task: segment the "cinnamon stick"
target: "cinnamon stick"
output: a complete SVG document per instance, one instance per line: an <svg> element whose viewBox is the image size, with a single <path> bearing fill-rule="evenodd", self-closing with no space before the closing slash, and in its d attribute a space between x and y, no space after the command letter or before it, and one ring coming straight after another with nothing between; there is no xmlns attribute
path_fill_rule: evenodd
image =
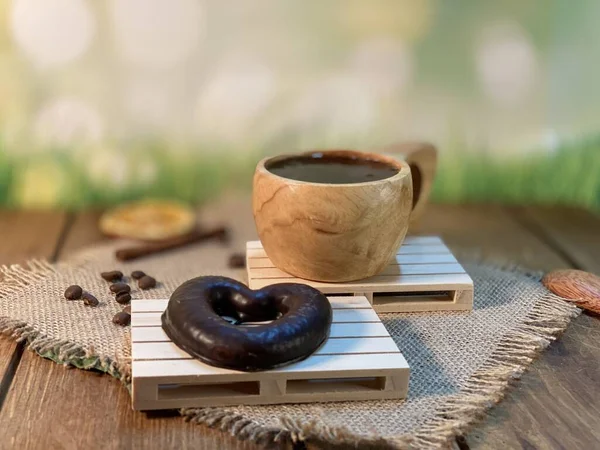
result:
<svg viewBox="0 0 600 450"><path fill-rule="evenodd" d="M118 260L124 262L171 250L196 243L213 239L225 240L227 237L227 229L224 227L218 227L211 230L196 230L187 235L174 238L157 243L148 244L120 249L116 251L115 255Z"/></svg>

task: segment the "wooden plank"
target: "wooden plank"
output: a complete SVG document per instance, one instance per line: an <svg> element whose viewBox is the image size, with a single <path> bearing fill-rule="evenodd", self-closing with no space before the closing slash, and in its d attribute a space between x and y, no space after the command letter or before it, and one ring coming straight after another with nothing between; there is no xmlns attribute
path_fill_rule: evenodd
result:
<svg viewBox="0 0 600 450"><path fill-rule="evenodd" d="M12 211L0 210L0 236L2 236L2 250L0 254L0 265L21 264L29 259L34 258L53 260L58 250L60 237L68 222L68 215L62 212L24 211ZM17 345L11 337L0 335L0 408L1 408L11 389L14 376L21 359L22 345ZM0 275L0 284L2 281L2 275Z"/></svg>
<svg viewBox="0 0 600 450"><path fill-rule="evenodd" d="M345 323L368 322L377 322L380 320L374 310L364 308L366 309L333 309L333 323ZM141 327L148 327L161 326L161 318L162 312L139 312L132 315L131 324L132 328Z"/></svg>
<svg viewBox="0 0 600 450"><path fill-rule="evenodd" d="M11 357L12 357L17 346L17 344L14 340L4 339L0 339L0 380L2 379L11 361Z"/></svg>
<svg viewBox="0 0 600 450"><path fill-rule="evenodd" d="M428 264L419 264L413 265L409 264L405 264L401 266L396 264L387 266L379 275L424 275L457 274L465 273L464 267L457 263L447 263L439 264L432 263ZM294 276L275 268L258 268L252 272L253 278L259 278L265 280L270 279L274 284L280 279L288 279Z"/></svg>
<svg viewBox="0 0 600 450"><path fill-rule="evenodd" d="M104 242L110 239L100 232L98 224L102 211L97 210L93 211L87 211L77 214L74 219L70 230L65 239L61 254L63 258L68 256L79 250L83 247Z"/></svg>
<svg viewBox="0 0 600 450"><path fill-rule="evenodd" d="M43 441L45 448L73 449L102 447L111 449L142 448L146 449L183 448L193 448L203 450L225 449L238 450L257 450L262 447L237 440L228 434L183 421L177 414L150 416L131 410L131 397L121 382L109 376L102 376L93 372L78 370L68 370L31 352L26 352L19 367L14 385L0 414L0 429L2 429L3 443L10 443L10 448L37 449Z"/></svg>
<svg viewBox="0 0 600 450"><path fill-rule="evenodd" d="M448 290L455 290L466 289L472 287L472 280L467 274L459 274L443 275L430 276L424 275L376 276L368 278L364 280L342 283L310 282L310 285L320 290L326 294L330 293L363 292L394 292L401 291L406 292ZM254 289L258 289L273 284L272 280L252 279L249 286ZM281 283L291 283L298 282L298 278L284 278L277 281Z"/></svg>
<svg viewBox="0 0 600 450"><path fill-rule="evenodd" d="M319 355L342 354L373 353L398 353L399 351L397 346L391 337L375 337L369 338L362 337L358 338L348 338L330 339L320 348L314 353ZM132 359L137 360L185 359L193 359L190 355L171 342L160 342L158 343L136 343L132 349Z"/></svg>
<svg viewBox="0 0 600 450"><path fill-rule="evenodd" d="M388 336L389 334L382 323L372 322L365 322L361 323L333 323L330 330L330 337L334 338L351 337L375 337ZM159 326L151 327L132 328L131 332L132 342L165 342L170 340Z"/></svg>
<svg viewBox="0 0 600 450"><path fill-rule="evenodd" d="M331 378L380 376L394 373L400 368L409 368L401 352L383 354L333 355L314 355L304 360L289 366L285 366L273 371L260 372L261 379L274 379L286 375L295 379L308 378L312 379L324 377ZM132 363L134 379L152 378L159 383L172 383L175 376L179 383L191 383L199 381L197 377L201 374L203 382L251 381L256 379L257 373L243 372L210 366L194 359L186 360L136 361Z"/></svg>
<svg viewBox="0 0 600 450"><path fill-rule="evenodd" d="M23 350L23 344L18 344L13 340L0 336L0 411L8 393L17 368L20 361L20 356Z"/></svg>
<svg viewBox="0 0 600 450"><path fill-rule="evenodd" d="M68 220L66 213L60 212L25 211L12 211L0 210L0 236L2 236L2 250L0 254L0 265L17 264L22 263L31 258L37 258L52 259L56 249L58 240Z"/></svg>
<svg viewBox="0 0 600 450"><path fill-rule="evenodd" d="M417 246L428 245L442 245L443 243L442 239L437 236L407 236L404 241L402 245L404 246L419 245ZM247 242L247 249L262 249L262 245L260 241L255 240Z"/></svg>
<svg viewBox="0 0 600 450"><path fill-rule="evenodd" d="M510 390L501 404L491 410L485 421L465 437L466 442L471 450L484 450L521 448L526 449L597 449L600 441L600 391L597 387L600 379L600 346L600 326L598 318L584 314L572 322L565 334L548 348L530 367L515 386Z"/></svg>
<svg viewBox="0 0 600 450"><path fill-rule="evenodd" d="M430 245L422 245L404 246L400 247L397 255L418 255L441 254L448 254L449 252L447 248L444 244L432 244ZM261 248L247 248L247 258L262 258L267 257L265 251Z"/></svg>
<svg viewBox="0 0 600 450"><path fill-rule="evenodd" d="M547 240L550 245L569 257L573 266L600 275L600 215L581 209L562 207L524 207L514 209L515 215L522 220L527 227Z"/></svg>
<svg viewBox="0 0 600 450"><path fill-rule="evenodd" d="M489 411L486 419L462 439L458 449L489 450L500 448L595 448L600 439L600 392L588 389L600 380L600 347L589 344L600 340L600 320L584 314L573 321L564 335L547 349L507 394L506 399ZM495 206L474 205L464 206L436 205L427 211L419 232L427 234L438 231L451 247L462 249L463 253L479 254L490 259L515 262L534 269L549 270L570 267L569 259L578 259L570 253L568 247L553 249L537 228L530 228L514 211ZM575 219L572 232L592 236L597 228L584 220L580 229ZM582 246L593 248L586 238ZM593 266L581 266L590 271Z"/></svg>
<svg viewBox="0 0 600 450"><path fill-rule="evenodd" d="M457 262L456 258L450 253L444 254L420 255L396 255L395 259L389 265L410 264L430 264L453 263ZM260 258L248 258L248 267L253 268L274 268L274 266L270 259L266 257Z"/></svg>
<svg viewBox="0 0 600 450"><path fill-rule="evenodd" d="M419 228L411 231L423 235L439 234L451 249L458 251L457 256L464 255L491 259L502 262L517 263L533 269L549 270L568 266L568 262L556 251L550 248L540 236L530 231L514 218L510 212L502 206L476 204L478 205L430 205L421 221Z"/></svg>

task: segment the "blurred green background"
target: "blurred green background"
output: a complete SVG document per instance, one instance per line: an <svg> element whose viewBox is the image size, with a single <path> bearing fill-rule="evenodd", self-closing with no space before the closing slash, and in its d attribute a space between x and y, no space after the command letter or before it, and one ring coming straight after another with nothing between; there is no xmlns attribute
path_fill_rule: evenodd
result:
<svg viewBox="0 0 600 450"><path fill-rule="evenodd" d="M149 196L173 197L198 202L229 188L250 189L253 166L262 155L325 147L372 148L400 140L429 140L438 146L442 158L433 196L440 202L491 201L514 203L558 203L600 208L600 24L600 3L596 0L508 0L502 1L366 0L255 0L248 2L222 0L0 0L0 205L19 208L80 208Z"/></svg>

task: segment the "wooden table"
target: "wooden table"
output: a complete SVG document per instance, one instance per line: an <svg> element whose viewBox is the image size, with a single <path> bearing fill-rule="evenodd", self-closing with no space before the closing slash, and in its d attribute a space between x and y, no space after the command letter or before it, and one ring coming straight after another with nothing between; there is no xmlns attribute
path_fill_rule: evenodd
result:
<svg viewBox="0 0 600 450"><path fill-rule="evenodd" d="M0 448L140 448L253 449L257 447L205 427L187 423L177 417L149 416L131 410L128 394L118 381L109 376L80 370L70 370L42 358L3 337L0 341ZM452 446L462 449L536 449L540 448L594 449L600 445L600 318L584 314L574 320L562 338L550 346L508 394L503 402L492 410L484 421L467 435L458 439ZM574 266L600 275L600 218L586 211L560 208L431 205L418 232L422 234L441 234L451 246L517 262L532 268L547 270ZM55 260L81 247L102 239L96 228L98 213L0 212L0 264L21 262L30 257L43 257Z"/></svg>

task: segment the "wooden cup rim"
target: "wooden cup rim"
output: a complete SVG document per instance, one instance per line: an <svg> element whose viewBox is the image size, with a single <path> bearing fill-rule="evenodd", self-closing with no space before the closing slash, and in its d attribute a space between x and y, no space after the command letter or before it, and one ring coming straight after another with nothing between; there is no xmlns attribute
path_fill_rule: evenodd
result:
<svg viewBox="0 0 600 450"><path fill-rule="evenodd" d="M354 150L330 149L332 150L315 150L297 153L283 154L264 158L257 163L256 171L281 180L289 184L305 185L324 186L342 188L347 188L351 186L361 186L374 185L398 181L405 177L410 177L411 173L410 166L406 161L382 154L370 152L365 152ZM348 158L355 158L380 162L398 169L399 172L390 177L378 180L350 183L323 183L297 180L292 178L283 177L274 173L267 168L268 164L289 159L304 157L315 154L327 154L335 157Z"/></svg>

